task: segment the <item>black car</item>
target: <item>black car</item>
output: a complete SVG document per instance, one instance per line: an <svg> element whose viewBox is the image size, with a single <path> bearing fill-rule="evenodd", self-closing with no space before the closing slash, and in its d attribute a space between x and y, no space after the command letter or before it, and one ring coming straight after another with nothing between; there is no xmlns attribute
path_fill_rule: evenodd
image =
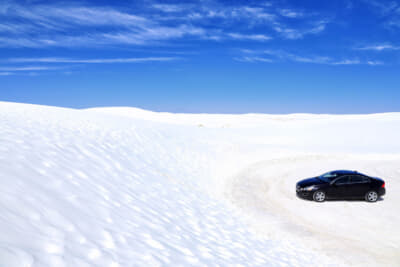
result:
<svg viewBox="0 0 400 267"><path fill-rule="evenodd" d="M298 197L317 201L318 202L322 202L328 199L364 199L369 202L376 202L380 196L385 195L385 183L382 179L365 175L356 171L340 170L332 171L316 177L299 181L296 185L296 192Z"/></svg>

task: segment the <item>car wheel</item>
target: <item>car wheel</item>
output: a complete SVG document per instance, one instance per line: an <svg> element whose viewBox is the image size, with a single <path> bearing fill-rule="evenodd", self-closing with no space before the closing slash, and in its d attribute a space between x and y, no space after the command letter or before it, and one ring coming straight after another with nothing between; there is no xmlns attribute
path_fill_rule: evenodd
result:
<svg viewBox="0 0 400 267"><path fill-rule="evenodd" d="M315 192L314 191L313 197L314 201L318 202L322 202L325 201L326 196L325 192L324 192L320 190L319 190Z"/></svg>
<svg viewBox="0 0 400 267"><path fill-rule="evenodd" d="M365 200L369 202L376 202L378 198L378 195L376 191L368 191L365 196Z"/></svg>

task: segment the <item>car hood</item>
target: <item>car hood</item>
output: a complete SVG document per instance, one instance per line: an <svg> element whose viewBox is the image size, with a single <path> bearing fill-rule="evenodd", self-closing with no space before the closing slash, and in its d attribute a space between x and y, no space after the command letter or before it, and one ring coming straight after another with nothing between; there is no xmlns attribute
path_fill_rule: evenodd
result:
<svg viewBox="0 0 400 267"><path fill-rule="evenodd" d="M313 178L304 179L298 182L297 185L301 187L305 187L313 185L325 184L327 182L325 182L317 177L313 177Z"/></svg>

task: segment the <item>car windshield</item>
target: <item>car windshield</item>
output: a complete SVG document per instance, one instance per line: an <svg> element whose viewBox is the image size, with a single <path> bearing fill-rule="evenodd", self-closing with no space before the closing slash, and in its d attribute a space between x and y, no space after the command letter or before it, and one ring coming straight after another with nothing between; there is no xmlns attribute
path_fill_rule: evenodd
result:
<svg viewBox="0 0 400 267"><path fill-rule="evenodd" d="M334 172L330 172L323 174L320 176L319 175L319 179L320 179L326 182L331 182L334 178L338 177L338 174Z"/></svg>

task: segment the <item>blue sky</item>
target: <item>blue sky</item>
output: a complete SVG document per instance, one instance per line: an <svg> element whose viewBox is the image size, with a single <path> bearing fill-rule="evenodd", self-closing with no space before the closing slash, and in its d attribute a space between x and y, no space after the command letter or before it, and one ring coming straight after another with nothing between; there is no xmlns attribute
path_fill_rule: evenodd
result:
<svg viewBox="0 0 400 267"><path fill-rule="evenodd" d="M214 0L194 1L54 1L4 1L0 2L0 100L80 108L99 106L133 106L157 111L223 113L294 113L298 112L321 113L367 113L400 111L400 1L370 0L344 1L218 1Z"/></svg>

